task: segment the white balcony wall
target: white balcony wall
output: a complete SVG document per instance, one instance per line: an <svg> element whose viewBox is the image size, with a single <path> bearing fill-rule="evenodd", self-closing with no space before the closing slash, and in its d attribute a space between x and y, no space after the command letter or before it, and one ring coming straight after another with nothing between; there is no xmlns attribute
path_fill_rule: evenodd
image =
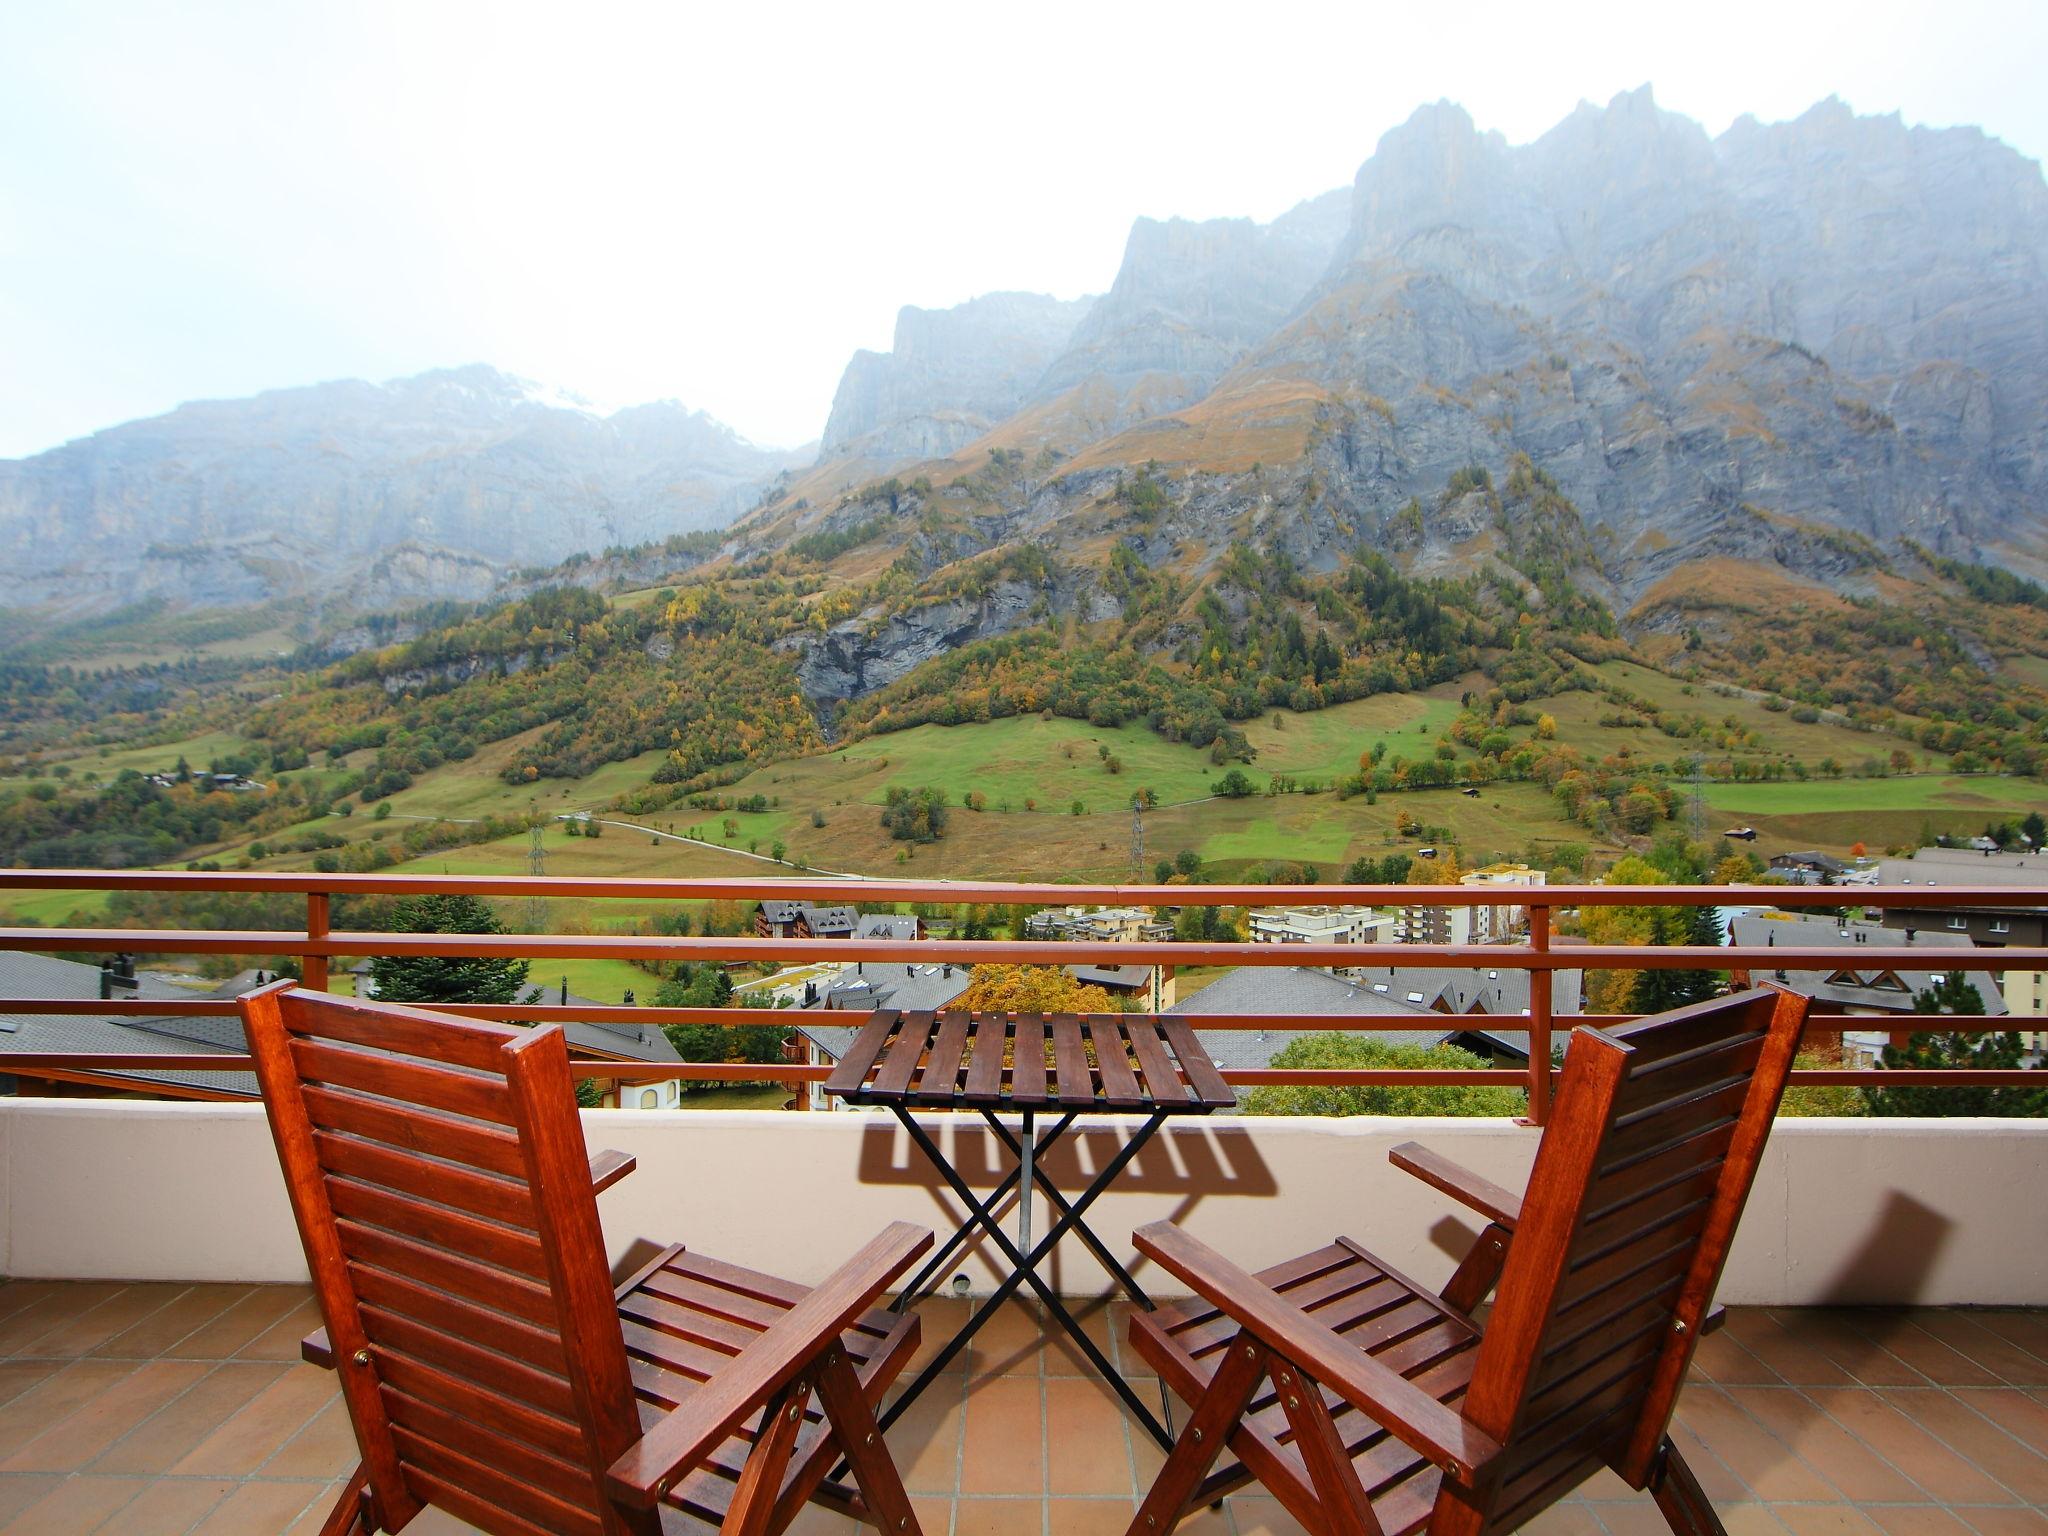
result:
<svg viewBox="0 0 2048 1536"><path fill-rule="evenodd" d="M1778 1124L1720 1291L1725 1303L2048 1304L2048 1207L2034 1192L2048 1157L2048 1122L1993 1120L1786 1120ZM15 1277L294 1281L306 1274L261 1107L21 1099L0 1101L0 1273ZM1538 1133L1508 1122L1464 1120L1228 1120L1185 1122L1166 1131L1089 1214L1092 1226L1123 1255L1133 1226L1170 1217L1243 1264L1261 1266L1349 1234L1421 1282L1440 1283L1479 1225L1457 1205L1386 1163L1388 1148L1415 1139L1514 1189L1523 1185ZM951 1202L893 1119L872 1115L642 1111L586 1114L589 1144L635 1153L640 1168L600 1200L615 1259L638 1238L675 1241L794 1279L816 1281L888 1220L905 1218L951 1230ZM1072 1191L1115 1150L1127 1126L1098 1120L1048 1160L1062 1187ZM1007 1166L984 1132L941 1115L930 1122L983 1189ZM1077 1243L1067 1242L1052 1272L1067 1293L1099 1291L1104 1275ZM954 1266L978 1293L990 1286L990 1269L972 1256ZM1043 1234L1053 1217L1041 1200L1034 1226ZM1141 1282L1171 1285L1140 1268Z"/></svg>

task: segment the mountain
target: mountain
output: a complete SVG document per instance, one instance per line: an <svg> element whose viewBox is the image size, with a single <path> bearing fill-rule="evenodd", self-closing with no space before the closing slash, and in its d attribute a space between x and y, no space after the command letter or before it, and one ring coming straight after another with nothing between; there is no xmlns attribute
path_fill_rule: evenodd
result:
<svg viewBox="0 0 2048 1536"><path fill-rule="evenodd" d="M1051 359L1060 353L1092 301L1063 301L1034 293L993 293L943 311L906 306L899 312L890 353L856 352L842 377L821 442L825 458L864 458L882 465L949 454L1019 408Z"/></svg>
<svg viewBox="0 0 2048 1536"><path fill-rule="evenodd" d="M2048 575L2048 194L2038 165L1977 130L1912 128L1825 101L1791 123L1739 121L1719 137L1657 106L1647 87L1577 111L1534 143L1512 147L1450 102L1425 107L1384 137L1348 192L1325 194L1277 221L1138 222L1118 275L1014 414L975 441L931 454L924 478L952 496L982 537L1072 548L1078 527L1112 531L1094 509L1119 476L1156 464L1172 507L1136 536L1147 562L1205 565L1246 529L1322 567L1360 540L1425 564L1470 566L1501 552L1497 514L1437 505L1455 475L1528 461L1582 519L1575 556L1582 579L1625 608L1698 560L1731 557L1870 592L1878 565L1912 547ZM830 506L793 518L787 501L747 526L771 543L833 520ZM1003 483L982 472L991 452L1020 451L1041 470ZM937 418L952 408L936 376L916 411Z"/></svg>
<svg viewBox="0 0 2048 1536"><path fill-rule="evenodd" d="M804 455L757 449L706 414L663 401L602 416L486 366L471 366L378 384L345 381L181 407L161 417L118 426L26 459L0 463L0 547L10 563L9 604L85 612L163 596L181 604L239 604L300 595L366 609L423 596L483 597L515 568L723 525L749 507L764 484Z"/></svg>

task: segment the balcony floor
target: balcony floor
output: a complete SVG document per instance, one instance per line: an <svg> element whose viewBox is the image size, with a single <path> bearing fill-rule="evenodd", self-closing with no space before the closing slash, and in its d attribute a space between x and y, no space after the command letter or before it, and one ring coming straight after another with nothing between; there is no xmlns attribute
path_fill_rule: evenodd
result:
<svg viewBox="0 0 2048 1536"><path fill-rule="evenodd" d="M0 1282L0 1532L27 1533L308 1533L316 1531L355 1455L331 1376L297 1361L298 1339L319 1322L305 1288ZM1680 1439L1732 1536L2048 1536L2048 1313L2010 1312L1745 1310L1704 1343L1680 1408ZM889 1436L929 1536L1119 1536L1160 1459L1130 1431L1107 1391L1079 1372L1068 1350L1041 1345L1033 1315L1022 1308L996 1322ZM1604 1474L1530 1528L1556 1536L1652 1536L1665 1530L1651 1503ZM1182 1526L1189 1536L1276 1536L1300 1530L1270 1499L1248 1492ZM1108 1308L1089 1316L1096 1337L1139 1371ZM940 1341L958 1324L962 1303L932 1302L926 1332ZM808 1536L861 1529L813 1508L796 1528ZM431 1512L408 1529L429 1536L470 1529Z"/></svg>

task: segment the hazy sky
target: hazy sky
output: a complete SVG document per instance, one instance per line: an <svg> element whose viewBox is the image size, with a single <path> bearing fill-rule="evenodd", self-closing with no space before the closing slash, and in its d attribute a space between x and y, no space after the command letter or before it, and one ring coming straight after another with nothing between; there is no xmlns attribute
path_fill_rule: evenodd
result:
<svg viewBox="0 0 2048 1536"><path fill-rule="evenodd" d="M1276 215L1302 198L1348 182L1381 134L1423 102L1449 96L1516 143L1535 137L1576 105L1651 81L1661 103L1720 131L1739 113L1788 118L1828 94L1919 124L1977 123L2036 159L2048 151L2048 3L1921 3L1652 5L1339 3L903 5L392 3L0 2L0 456L18 455L189 399L481 361L580 392L605 407L670 396L710 411L758 442L791 445L819 433L844 361L856 347L886 348L899 305L947 306L989 289L1028 288L1071 297L1109 285L1133 216Z"/></svg>

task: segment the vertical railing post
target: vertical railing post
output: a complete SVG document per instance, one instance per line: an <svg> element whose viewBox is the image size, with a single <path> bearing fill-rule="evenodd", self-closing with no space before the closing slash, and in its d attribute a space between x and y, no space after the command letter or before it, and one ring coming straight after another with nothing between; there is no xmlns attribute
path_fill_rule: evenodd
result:
<svg viewBox="0 0 2048 1536"><path fill-rule="evenodd" d="M309 891L306 897L307 919L306 925L308 941L324 941L330 933L330 896L325 891ZM327 955L309 953L302 956L302 985L311 990L325 992L329 986L329 964Z"/></svg>
<svg viewBox="0 0 2048 1536"><path fill-rule="evenodd" d="M1547 1125L1551 1096L1551 1032L1554 990L1551 970L1531 968L1529 972L1529 1058L1528 1117L1531 1124L1538 1126ZM1532 901L1528 908L1531 950L1538 954L1549 954L1551 941L1550 910L1547 904Z"/></svg>

